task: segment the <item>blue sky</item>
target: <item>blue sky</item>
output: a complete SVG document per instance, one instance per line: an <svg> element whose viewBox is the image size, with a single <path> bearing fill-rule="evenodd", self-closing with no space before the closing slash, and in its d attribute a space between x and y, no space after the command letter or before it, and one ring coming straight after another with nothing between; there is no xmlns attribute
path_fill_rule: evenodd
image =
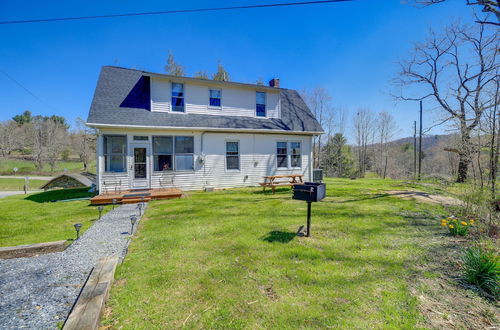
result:
<svg viewBox="0 0 500 330"><path fill-rule="evenodd" d="M169 49L173 52L177 60L187 68L188 75L200 70L214 72L219 61L226 67L233 81L254 82L259 78L280 77L282 87L301 90L318 86L326 88L332 96L334 106L353 112L361 106L376 111L388 111L394 115L401 129L399 136L411 136L413 120L417 119L418 104L411 102L397 103L388 95L392 88L390 81L397 69L395 62L406 55L414 42L424 39L430 27L438 28L456 18L470 22L472 9L464 5L465 1L451 0L431 8L419 9L399 1L359 0L351 2L318 5L186 14L150 16L18 25L0 25L0 68L22 84L43 101L38 100L0 73L0 120L5 120L27 109L36 114L54 114L66 116L72 124L76 117L86 118L100 68L104 65L115 65L162 72ZM171 3L166 1L16 1L2 0L0 4L0 20L8 20L90 15L265 3L274 1L188 1ZM425 125L431 125L436 116L426 114Z"/></svg>

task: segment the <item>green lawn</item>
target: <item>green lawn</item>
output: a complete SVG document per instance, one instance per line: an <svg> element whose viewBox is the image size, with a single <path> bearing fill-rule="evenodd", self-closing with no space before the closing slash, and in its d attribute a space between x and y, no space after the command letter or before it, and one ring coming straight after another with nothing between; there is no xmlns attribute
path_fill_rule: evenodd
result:
<svg viewBox="0 0 500 330"><path fill-rule="evenodd" d="M0 191L22 191L26 180L22 179L4 178L0 177ZM45 180L38 180L30 179L29 181L30 189L33 190L39 189L43 185L48 182Z"/></svg>
<svg viewBox="0 0 500 330"><path fill-rule="evenodd" d="M66 168L70 172L79 172L83 171L83 166L82 162L74 161L58 161L54 172L51 171L49 164L45 164L41 171L37 170L33 162L25 160L2 158L0 158L0 175L23 175L28 174L35 175L35 174L42 175L54 175L59 173L63 173ZM95 161L90 164L88 171L94 173L95 173ZM17 173L13 172L13 167L18 169Z"/></svg>
<svg viewBox="0 0 500 330"><path fill-rule="evenodd" d="M78 222L83 224L82 232L88 229L98 217L98 212L95 206L90 208L88 200L64 202L52 202L52 201L91 196L87 191L88 187L81 189L73 189L57 190L46 192L27 195L22 195L12 196L0 199L0 246L9 246L54 241L75 238L75 231L73 225Z"/></svg>
<svg viewBox="0 0 500 330"><path fill-rule="evenodd" d="M387 196L380 192L384 190L404 189L397 181L371 179L355 180L327 179L327 199L313 205L312 238L295 237L294 233L306 220L306 202L292 200L289 190L282 190L275 195L263 194L259 188L237 189L209 193L193 192L183 199L151 202L123 265L119 265L103 325L126 329L147 328L153 329L186 327L191 328L280 328L376 328L411 329L422 326L423 318L417 310L417 299L410 294L409 285L419 270L414 266L427 252L424 242L431 236L442 235L436 221L443 212L442 208Z"/></svg>

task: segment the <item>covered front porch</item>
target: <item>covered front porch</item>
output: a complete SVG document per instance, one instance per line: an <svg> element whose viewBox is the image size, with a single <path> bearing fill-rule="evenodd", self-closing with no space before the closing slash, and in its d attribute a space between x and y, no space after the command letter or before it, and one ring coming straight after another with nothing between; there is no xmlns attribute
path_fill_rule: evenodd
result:
<svg viewBox="0 0 500 330"><path fill-rule="evenodd" d="M118 204L127 204L144 202L148 202L155 199L167 199L178 198L182 197L182 190L177 188L152 189L149 188L145 189L136 189L103 193L98 195L94 197L90 200L91 205Z"/></svg>

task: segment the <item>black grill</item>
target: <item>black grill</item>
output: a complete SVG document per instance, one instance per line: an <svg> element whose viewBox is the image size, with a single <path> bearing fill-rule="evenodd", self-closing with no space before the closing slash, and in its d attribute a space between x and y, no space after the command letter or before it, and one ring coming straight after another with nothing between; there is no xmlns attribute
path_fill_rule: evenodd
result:
<svg viewBox="0 0 500 330"><path fill-rule="evenodd" d="M303 184L298 184L294 185L293 194L293 199L306 201L311 202L316 202L320 201L325 198L326 192L326 186L324 183L306 182Z"/></svg>

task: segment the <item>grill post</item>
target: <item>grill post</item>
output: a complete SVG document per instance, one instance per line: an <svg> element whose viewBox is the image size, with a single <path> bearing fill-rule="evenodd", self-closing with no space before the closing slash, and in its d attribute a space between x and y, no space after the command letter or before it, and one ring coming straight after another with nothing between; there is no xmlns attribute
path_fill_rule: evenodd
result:
<svg viewBox="0 0 500 330"><path fill-rule="evenodd" d="M310 237L310 232L311 214L311 201L307 201L307 224L306 233L306 237Z"/></svg>

